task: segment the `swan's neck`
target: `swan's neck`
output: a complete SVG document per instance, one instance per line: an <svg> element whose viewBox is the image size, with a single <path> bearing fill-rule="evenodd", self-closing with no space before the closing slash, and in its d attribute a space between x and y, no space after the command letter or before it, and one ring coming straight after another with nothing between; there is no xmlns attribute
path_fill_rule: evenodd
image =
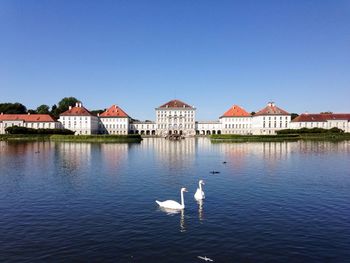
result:
<svg viewBox="0 0 350 263"><path fill-rule="evenodd" d="M185 204L184 203L184 194L182 190L181 193L181 204L183 208Z"/></svg>
<svg viewBox="0 0 350 263"><path fill-rule="evenodd" d="M203 184L199 183L199 188L201 192L202 190L202 185Z"/></svg>

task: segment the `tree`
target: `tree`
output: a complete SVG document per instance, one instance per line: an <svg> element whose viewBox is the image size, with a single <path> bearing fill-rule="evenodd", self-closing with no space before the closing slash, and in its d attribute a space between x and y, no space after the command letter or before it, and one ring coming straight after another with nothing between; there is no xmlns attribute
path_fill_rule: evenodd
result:
<svg viewBox="0 0 350 263"><path fill-rule="evenodd" d="M27 112L28 113L32 114L36 114L37 112L37 111L32 109L28 109Z"/></svg>
<svg viewBox="0 0 350 263"><path fill-rule="evenodd" d="M75 105L79 100L74 97L66 97L62 99L61 100L58 104L58 109L59 113L61 113L68 110L69 106L75 106Z"/></svg>
<svg viewBox="0 0 350 263"><path fill-rule="evenodd" d="M0 103L0 113L9 114L23 114L27 113L27 109L23 104L19 103Z"/></svg>
<svg viewBox="0 0 350 263"><path fill-rule="evenodd" d="M102 110L94 110L90 111L93 115L97 115L102 113L106 111L106 109Z"/></svg>
<svg viewBox="0 0 350 263"><path fill-rule="evenodd" d="M38 106L36 110L38 114L48 114L50 113L49 108L49 106L44 104L42 105L39 106L39 108Z"/></svg>
<svg viewBox="0 0 350 263"><path fill-rule="evenodd" d="M56 118L58 118L57 107L57 105L55 104L53 105L52 105L51 109L50 114Z"/></svg>
<svg viewBox="0 0 350 263"><path fill-rule="evenodd" d="M78 101L79 100L73 97L65 97L59 101L58 106L55 103L51 108L51 115L52 115L56 118L58 118L60 114L64 112L69 109L69 106L75 106L75 105Z"/></svg>
<svg viewBox="0 0 350 263"><path fill-rule="evenodd" d="M252 111L251 114L252 116L256 114L256 112Z"/></svg>

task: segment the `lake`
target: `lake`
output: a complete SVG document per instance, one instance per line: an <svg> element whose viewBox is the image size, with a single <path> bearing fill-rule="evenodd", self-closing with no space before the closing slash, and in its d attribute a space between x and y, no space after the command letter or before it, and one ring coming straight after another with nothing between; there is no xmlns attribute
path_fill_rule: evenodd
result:
<svg viewBox="0 0 350 263"><path fill-rule="evenodd" d="M208 138L190 138L180 141L170 141L158 138L148 138L137 144L110 144L31 142L0 142L0 262L206 262L197 256L206 256L218 262L350 262L350 142L306 142L230 143L212 144ZM185 211L172 214L158 208L155 200L180 200L180 187L185 187L189 190L185 195ZM204 179L206 199L199 204L193 198L199 179ZM217 174L210 174L213 170L221 172Z"/></svg>

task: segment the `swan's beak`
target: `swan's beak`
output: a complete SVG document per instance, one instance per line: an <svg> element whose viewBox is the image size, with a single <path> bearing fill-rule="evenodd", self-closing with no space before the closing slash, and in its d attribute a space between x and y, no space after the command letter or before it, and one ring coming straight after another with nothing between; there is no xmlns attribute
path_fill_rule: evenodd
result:
<svg viewBox="0 0 350 263"><path fill-rule="evenodd" d="M184 192L188 192L188 190L186 189L184 189Z"/></svg>

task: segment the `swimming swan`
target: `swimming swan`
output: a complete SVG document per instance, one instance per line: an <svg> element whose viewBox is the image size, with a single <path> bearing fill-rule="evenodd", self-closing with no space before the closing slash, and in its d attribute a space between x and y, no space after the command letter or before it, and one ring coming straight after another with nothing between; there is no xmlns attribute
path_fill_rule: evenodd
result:
<svg viewBox="0 0 350 263"><path fill-rule="evenodd" d="M202 185L204 185L204 181L202 180L200 180L199 183L199 188L197 188L197 190L194 196L194 197L196 200L200 200L205 199L205 195L203 189L202 190Z"/></svg>
<svg viewBox="0 0 350 263"><path fill-rule="evenodd" d="M178 210L186 208L185 207L184 201L184 197L183 193L186 192L188 192L186 188L181 188L181 204L177 202L172 200L168 200L161 202L157 200L156 201L157 204L161 207L165 208Z"/></svg>

